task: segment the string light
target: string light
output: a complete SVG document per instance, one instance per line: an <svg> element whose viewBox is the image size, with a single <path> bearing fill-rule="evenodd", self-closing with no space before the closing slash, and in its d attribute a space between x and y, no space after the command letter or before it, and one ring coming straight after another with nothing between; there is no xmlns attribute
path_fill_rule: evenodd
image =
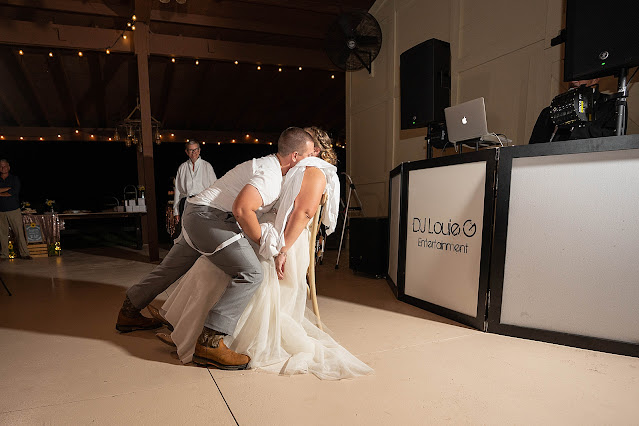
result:
<svg viewBox="0 0 639 426"><path fill-rule="evenodd" d="M76 129L75 132L77 135L79 132L79 130Z"/></svg>
<svg viewBox="0 0 639 426"><path fill-rule="evenodd" d="M110 137L109 136L108 141L111 141L113 139Z"/></svg>
<svg viewBox="0 0 639 426"><path fill-rule="evenodd" d="M83 52L81 51L79 51L78 54L79 57L82 57L83 56Z"/></svg>
<svg viewBox="0 0 639 426"><path fill-rule="evenodd" d="M49 52L49 57L53 57L53 52Z"/></svg>
<svg viewBox="0 0 639 426"><path fill-rule="evenodd" d="M256 138L254 141L254 142L258 143L259 141L260 140Z"/></svg>
<svg viewBox="0 0 639 426"><path fill-rule="evenodd" d="M221 142L217 142L218 147L220 144L221 146Z"/></svg>
<svg viewBox="0 0 639 426"><path fill-rule="evenodd" d="M301 66L298 68L300 72L301 70L302 72L302 67Z"/></svg>
<svg viewBox="0 0 639 426"><path fill-rule="evenodd" d="M0 135L0 139L4 140L4 138L5 140L4 135Z"/></svg>
<svg viewBox="0 0 639 426"><path fill-rule="evenodd" d="M205 145L207 143L204 141L202 141L202 145Z"/></svg>
<svg viewBox="0 0 639 426"><path fill-rule="evenodd" d="M131 28L134 32L136 28L135 29L135 25L132 25Z"/></svg>
<svg viewBox="0 0 639 426"><path fill-rule="evenodd" d="M237 65L240 63L236 60L235 62L234 60L234 64Z"/></svg>
<svg viewBox="0 0 639 426"><path fill-rule="evenodd" d="M282 67L278 68L278 72L282 72L282 68L280 68Z"/></svg>
<svg viewBox="0 0 639 426"><path fill-rule="evenodd" d="M106 49L106 53L107 55L110 54L110 49Z"/></svg>
<svg viewBox="0 0 639 426"><path fill-rule="evenodd" d="M334 79L336 77L333 75L331 75L331 79Z"/></svg>
<svg viewBox="0 0 639 426"><path fill-rule="evenodd" d="M132 18L133 21L136 21L137 17L136 19L136 15L133 15Z"/></svg>
<svg viewBox="0 0 639 426"><path fill-rule="evenodd" d="M173 133L171 133L171 137L174 137L176 135Z"/></svg>
<svg viewBox="0 0 639 426"><path fill-rule="evenodd" d="M19 138L20 140L24 140L24 137L20 136Z"/></svg>
<svg viewBox="0 0 639 426"><path fill-rule="evenodd" d="M236 141L237 140L233 139L232 138L231 143L236 143Z"/></svg>
<svg viewBox="0 0 639 426"><path fill-rule="evenodd" d="M131 22L127 22L127 26L130 27L132 26Z"/></svg>
<svg viewBox="0 0 639 426"><path fill-rule="evenodd" d="M172 63L175 63L176 62L175 58L173 58L171 59Z"/></svg>
<svg viewBox="0 0 639 426"><path fill-rule="evenodd" d="M123 34L122 37L125 41L127 39L127 35Z"/></svg>
<svg viewBox="0 0 639 426"><path fill-rule="evenodd" d="M268 142L268 145L272 145L273 143L272 142Z"/></svg>
<svg viewBox="0 0 639 426"><path fill-rule="evenodd" d="M261 66L258 65L257 68L257 70L261 70Z"/></svg>
<svg viewBox="0 0 639 426"><path fill-rule="evenodd" d="M39 140L42 141L45 139L42 137L40 137Z"/></svg>
<svg viewBox="0 0 639 426"><path fill-rule="evenodd" d="M195 65L199 65L199 60L196 59L195 61Z"/></svg>
<svg viewBox="0 0 639 426"><path fill-rule="evenodd" d="M245 138L249 139L247 138L250 138L250 136L251 135L247 134L246 133Z"/></svg>
<svg viewBox="0 0 639 426"><path fill-rule="evenodd" d="M24 54L23 50L19 50L18 54L19 52L19 55L23 56L21 55L25 55Z"/></svg>
<svg viewBox="0 0 639 426"><path fill-rule="evenodd" d="M61 138L61 135L59 134L56 136L59 138Z"/></svg>
<svg viewBox="0 0 639 426"><path fill-rule="evenodd" d="M92 138L94 138L94 135L92 134L89 136Z"/></svg>

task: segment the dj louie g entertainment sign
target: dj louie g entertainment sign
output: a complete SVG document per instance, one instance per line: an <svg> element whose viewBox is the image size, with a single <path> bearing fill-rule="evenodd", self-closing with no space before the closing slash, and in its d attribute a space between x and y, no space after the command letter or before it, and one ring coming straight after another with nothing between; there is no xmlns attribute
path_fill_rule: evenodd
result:
<svg viewBox="0 0 639 426"><path fill-rule="evenodd" d="M482 161L409 171L407 218L405 294L471 316L476 316L479 284L485 190L486 162Z"/></svg>

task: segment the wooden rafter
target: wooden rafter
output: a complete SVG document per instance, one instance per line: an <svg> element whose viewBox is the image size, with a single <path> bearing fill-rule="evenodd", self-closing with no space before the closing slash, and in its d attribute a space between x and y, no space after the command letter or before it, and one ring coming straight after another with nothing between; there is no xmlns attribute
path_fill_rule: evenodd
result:
<svg viewBox="0 0 639 426"><path fill-rule="evenodd" d="M78 109L86 108L89 103L94 101L93 96L98 92L103 92L102 96L106 96L106 89L116 74L125 62L129 59L128 55L110 55L105 62L103 69L101 71L102 75L100 80L96 79L94 75L92 75L91 87L80 100L78 103ZM92 53L88 58L98 57L97 53ZM91 61L95 61L95 59L90 59L89 64L91 68ZM105 120L106 118L106 111L105 113Z"/></svg>
<svg viewBox="0 0 639 426"><path fill-rule="evenodd" d="M23 124L19 117L21 117L17 113L13 107L13 103L8 100L4 94L3 91L0 91L0 103L3 107L5 111L9 113L10 117L18 126L22 126Z"/></svg>
<svg viewBox="0 0 639 426"><path fill-rule="evenodd" d="M57 52L51 57L49 57L49 70L52 74L55 86L58 93L58 96L67 115L67 119L69 123L74 123L75 126L81 127L78 111L69 83L62 59L62 55Z"/></svg>
<svg viewBox="0 0 639 426"><path fill-rule="evenodd" d="M7 67L21 93L27 102L34 116L39 123L44 126L51 126L50 121L46 113L42 102L32 82L27 69L22 59L17 52L5 47L3 49Z"/></svg>
<svg viewBox="0 0 639 426"><path fill-rule="evenodd" d="M167 63L165 66L165 70L163 78L161 93L159 100L157 111L157 117L160 122L164 125L166 118L166 114L169 101L169 97L171 93L174 79L174 65L171 63Z"/></svg>
<svg viewBox="0 0 639 426"><path fill-rule="evenodd" d="M87 56L91 78L91 87L89 90L92 94L98 119L99 127L106 127L107 119L106 115L105 94L105 85L102 76L102 69L99 56L96 52L87 52Z"/></svg>
<svg viewBox="0 0 639 426"><path fill-rule="evenodd" d="M188 57L231 61L238 60L242 62L259 62L267 64L278 64L323 69L336 69L323 52L317 50L205 39L161 34L149 34L149 55ZM46 47L104 51L108 47L113 52L133 52L134 47L130 36L125 40L121 39L122 31L118 30L60 25L49 23L44 25L23 21L0 20L0 44L42 46Z"/></svg>
<svg viewBox="0 0 639 426"><path fill-rule="evenodd" d="M190 101L190 106L186 112L186 128L192 128L193 117L194 117L196 113L204 107L206 99L202 89L204 87L207 80L210 76L214 66L214 63L210 62L201 66L202 68L196 84L193 85L191 96L189 97Z"/></svg>

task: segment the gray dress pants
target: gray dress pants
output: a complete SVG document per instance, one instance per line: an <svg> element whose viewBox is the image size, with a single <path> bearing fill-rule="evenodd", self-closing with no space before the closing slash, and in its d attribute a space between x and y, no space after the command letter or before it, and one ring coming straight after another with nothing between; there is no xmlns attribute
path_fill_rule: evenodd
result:
<svg viewBox="0 0 639 426"><path fill-rule="evenodd" d="M260 262L248 239L242 238L207 258L232 278L222 297L209 312L204 325L224 334L232 334L243 311L254 293L262 282L263 276ZM139 308L145 307L158 295L165 290L191 268L201 254L186 243L183 237L180 237L160 264L137 284L128 289L127 294L133 305ZM221 243L241 232L232 214L206 206L187 203L182 219L182 225L186 230L194 246L200 251L207 253L213 252ZM221 285L212 281L210 285Z"/></svg>

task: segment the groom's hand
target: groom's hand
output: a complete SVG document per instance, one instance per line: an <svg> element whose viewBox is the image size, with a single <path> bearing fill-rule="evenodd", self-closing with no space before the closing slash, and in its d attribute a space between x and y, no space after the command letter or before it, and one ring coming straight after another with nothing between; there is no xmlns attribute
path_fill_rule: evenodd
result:
<svg viewBox="0 0 639 426"><path fill-rule="evenodd" d="M275 266L277 275L280 280L284 278L285 265L287 257L286 253L281 253L276 256L275 259Z"/></svg>

